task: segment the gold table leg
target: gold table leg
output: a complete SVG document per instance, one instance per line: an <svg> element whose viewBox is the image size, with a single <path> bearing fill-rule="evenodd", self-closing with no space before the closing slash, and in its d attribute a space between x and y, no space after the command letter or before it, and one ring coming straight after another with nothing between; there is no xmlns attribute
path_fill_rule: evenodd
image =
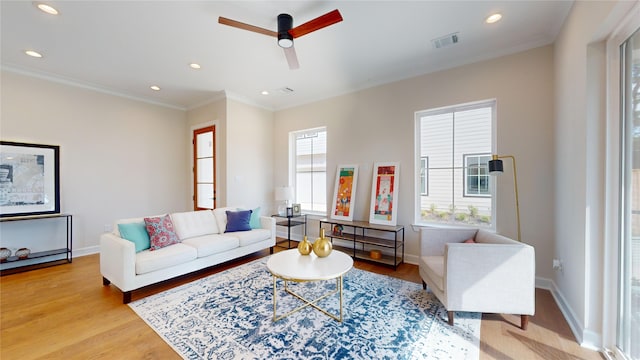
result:
<svg viewBox="0 0 640 360"><path fill-rule="evenodd" d="M342 322L343 320L343 275L339 276L336 280L336 289L329 292L313 300L309 300L289 289L287 285L288 281L283 278L285 291L304 302L304 304L294 309L289 312L278 317L276 313L277 303L276 295L277 291L277 276L273 275L273 288L274 286L273 295L273 303L274 311L273 322L280 320L298 311L310 306L318 310L337 321ZM316 303L336 293L339 293L340 311L339 316L332 314L326 310L319 307Z"/></svg>

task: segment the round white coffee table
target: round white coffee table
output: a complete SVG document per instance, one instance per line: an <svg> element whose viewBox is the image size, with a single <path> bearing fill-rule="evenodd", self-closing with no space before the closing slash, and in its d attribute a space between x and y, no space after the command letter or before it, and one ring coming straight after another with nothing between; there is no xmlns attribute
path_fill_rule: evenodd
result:
<svg viewBox="0 0 640 360"><path fill-rule="evenodd" d="M297 249L292 249L272 254L267 263L267 267L273 276L273 299L274 313L273 322L277 321L298 311L308 306L310 306L324 313L334 319L341 322L343 318L343 295L343 275L351 269L353 265L353 259L348 255L337 250L333 250L330 255L324 258L319 258L313 252L309 255L301 255ZM287 286L287 282L291 281L296 282L318 281L336 279L336 289L313 300L309 300L290 290ZM304 302L301 306L285 314L278 317L276 312L277 304L277 281L278 277L284 281L285 291ZM340 310L340 315L335 315L330 313L324 309L320 308L316 303L325 298L339 292Z"/></svg>

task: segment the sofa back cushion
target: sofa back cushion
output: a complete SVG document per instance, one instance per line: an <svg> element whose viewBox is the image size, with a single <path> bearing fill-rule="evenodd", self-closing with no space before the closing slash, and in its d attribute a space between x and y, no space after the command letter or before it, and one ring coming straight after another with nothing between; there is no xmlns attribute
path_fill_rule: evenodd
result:
<svg viewBox="0 0 640 360"><path fill-rule="evenodd" d="M211 234L217 234L221 232L219 229L215 216L211 210L204 210L200 211L193 211L170 214L174 224L175 230L180 240L182 240L194 237Z"/></svg>

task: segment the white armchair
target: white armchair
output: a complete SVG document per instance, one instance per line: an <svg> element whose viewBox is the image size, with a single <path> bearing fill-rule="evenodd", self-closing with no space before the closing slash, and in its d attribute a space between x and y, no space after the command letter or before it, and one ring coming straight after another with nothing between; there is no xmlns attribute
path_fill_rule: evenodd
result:
<svg viewBox="0 0 640 360"><path fill-rule="evenodd" d="M529 316L535 314L535 255L534 248L526 244L484 230L466 229L422 228L420 242L419 273L423 281L423 289L429 288L442 303L448 312L448 323L453 326L455 311L516 314L521 315L521 328L526 331ZM474 239L474 243L464 243L469 239Z"/></svg>

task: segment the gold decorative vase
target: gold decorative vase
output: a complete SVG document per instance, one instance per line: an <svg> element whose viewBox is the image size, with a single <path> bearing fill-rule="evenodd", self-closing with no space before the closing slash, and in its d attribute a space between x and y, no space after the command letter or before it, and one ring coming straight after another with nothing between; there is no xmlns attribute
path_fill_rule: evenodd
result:
<svg viewBox="0 0 640 360"><path fill-rule="evenodd" d="M320 237L314 241L313 246L313 251L319 258L326 257L331 253L332 249L332 244L329 238L326 238L324 229L320 229Z"/></svg>
<svg viewBox="0 0 640 360"><path fill-rule="evenodd" d="M298 244L298 250L301 255L308 255L311 253L313 245L307 240L307 236L305 234L303 241Z"/></svg>

